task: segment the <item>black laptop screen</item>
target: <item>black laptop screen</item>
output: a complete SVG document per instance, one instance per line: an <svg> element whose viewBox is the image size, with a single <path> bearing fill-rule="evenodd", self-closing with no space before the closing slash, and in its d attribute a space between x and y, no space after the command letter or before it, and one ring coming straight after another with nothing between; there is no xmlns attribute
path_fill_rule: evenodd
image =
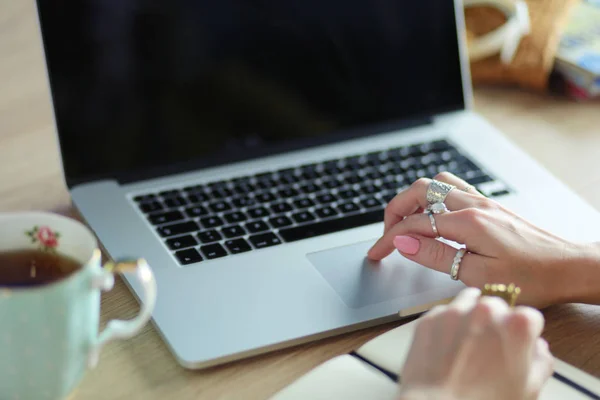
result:
<svg viewBox="0 0 600 400"><path fill-rule="evenodd" d="M126 180L146 174L161 174L202 166L213 165L342 139L351 135L367 135L398 126L409 119L464 108L453 0L37 0L66 179L69 184L110 177Z"/></svg>

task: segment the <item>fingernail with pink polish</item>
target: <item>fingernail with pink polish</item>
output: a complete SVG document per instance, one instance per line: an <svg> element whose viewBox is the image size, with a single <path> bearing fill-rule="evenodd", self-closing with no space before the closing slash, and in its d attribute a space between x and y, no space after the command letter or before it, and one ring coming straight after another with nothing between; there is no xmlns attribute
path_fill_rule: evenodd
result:
<svg viewBox="0 0 600 400"><path fill-rule="evenodd" d="M412 255L416 254L419 250L420 246L420 242L416 239L409 236L396 236L393 242L395 247L402 253Z"/></svg>

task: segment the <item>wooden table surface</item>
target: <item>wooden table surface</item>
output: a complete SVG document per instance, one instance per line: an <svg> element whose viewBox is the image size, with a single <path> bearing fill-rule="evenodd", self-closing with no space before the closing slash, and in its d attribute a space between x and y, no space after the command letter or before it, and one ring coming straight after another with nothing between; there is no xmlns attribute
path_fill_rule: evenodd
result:
<svg viewBox="0 0 600 400"><path fill-rule="evenodd" d="M373 337L399 324L395 323L317 342L202 371L188 371L178 366L152 326L148 325L141 334L131 340L108 345L103 352L99 366L88 373L75 393L74 399L214 399L221 398L244 399L265 398L315 366L332 357L352 350ZM69 213L69 197L63 183L43 60L32 0L1 0L0 5L0 211L43 209ZM597 163L600 146L600 103L577 104L564 99L505 89L478 89L476 93L476 108L500 128L513 140L594 206L600 210L600 169ZM552 306L545 311L547 323L544 335L550 343L552 352L562 359L599 377L600 370L600 307L580 305ZM102 321L133 316L139 307L120 280L114 290L102 298Z"/></svg>

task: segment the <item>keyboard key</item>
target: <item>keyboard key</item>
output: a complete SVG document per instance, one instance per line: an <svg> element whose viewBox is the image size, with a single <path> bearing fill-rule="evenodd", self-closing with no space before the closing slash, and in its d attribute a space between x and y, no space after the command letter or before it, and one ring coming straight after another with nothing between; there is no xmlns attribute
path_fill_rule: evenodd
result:
<svg viewBox="0 0 600 400"><path fill-rule="evenodd" d="M189 247L196 246L197 242L192 235L188 235L178 237L169 239L166 242L167 246L172 250L177 250Z"/></svg>
<svg viewBox="0 0 600 400"><path fill-rule="evenodd" d="M315 212L319 218L329 218L338 215L338 211L331 207L322 207L324 208L316 209Z"/></svg>
<svg viewBox="0 0 600 400"><path fill-rule="evenodd" d="M218 243L214 243L214 244L205 245L200 247L200 249L207 259L214 259L226 256L227 255L227 251Z"/></svg>
<svg viewBox="0 0 600 400"><path fill-rule="evenodd" d="M360 187L360 189L359 189L362 194L371 194L378 193L380 190L380 188L374 184L369 183Z"/></svg>
<svg viewBox="0 0 600 400"><path fill-rule="evenodd" d="M230 226L222 228L221 231L225 237L230 238L232 238L245 235L247 233L246 232L241 226L237 225L232 225L234 226Z"/></svg>
<svg viewBox="0 0 600 400"><path fill-rule="evenodd" d="M286 216L284 215L280 216L274 217L270 219L269 220L270 225L274 228L279 228L291 225L294 223Z"/></svg>
<svg viewBox="0 0 600 400"><path fill-rule="evenodd" d="M224 187L219 187L221 188L216 188L211 191L212 196L216 198L226 198L232 196L233 194L232 190L228 188Z"/></svg>
<svg viewBox="0 0 600 400"><path fill-rule="evenodd" d="M248 183L242 183L244 184L239 184L234 187L233 191L239 194L245 194L250 193L255 190L254 186Z"/></svg>
<svg viewBox="0 0 600 400"><path fill-rule="evenodd" d="M300 187L300 190L304 193L308 193L306 194L313 193L320 191L322 189L316 184L312 183L308 183Z"/></svg>
<svg viewBox="0 0 600 400"><path fill-rule="evenodd" d="M235 211L224 215L223 216L227 222L232 223L238 223L247 220L247 216L243 213L239 211Z"/></svg>
<svg viewBox="0 0 600 400"><path fill-rule="evenodd" d="M474 185L492 181L494 180L489 176L487 174L483 174L472 178L468 178L466 179L469 184Z"/></svg>
<svg viewBox="0 0 600 400"><path fill-rule="evenodd" d="M166 225L158 228L157 230L160 235L164 237L174 236L177 235L196 231L200 228L197 223L193 221L188 221L186 222Z"/></svg>
<svg viewBox="0 0 600 400"><path fill-rule="evenodd" d="M269 226L263 221L254 221L245 224L245 228L251 233L255 233L263 231L269 230Z"/></svg>
<svg viewBox="0 0 600 400"><path fill-rule="evenodd" d="M173 197L180 196L180 194L179 190L166 190L168 191L163 191L159 192L159 195L163 197Z"/></svg>
<svg viewBox="0 0 600 400"><path fill-rule="evenodd" d="M266 208L262 207L258 207L251 209L247 210L247 212L250 216L252 218L261 218L266 217L270 215L269 211Z"/></svg>
<svg viewBox="0 0 600 400"><path fill-rule="evenodd" d="M277 171L277 173L279 176L290 175L295 175L296 173L296 168L285 168L287 169L282 169Z"/></svg>
<svg viewBox="0 0 600 400"><path fill-rule="evenodd" d="M134 201L142 203L143 202L149 202L154 201L156 200L156 196L153 194L148 194L144 195L139 195L134 197L133 199Z"/></svg>
<svg viewBox="0 0 600 400"><path fill-rule="evenodd" d="M184 215L178 211L170 211L170 212L150 214L148 216L149 221L154 225L158 225L166 223L173 222L184 219Z"/></svg>
<svg viewBox="0 0 600 400"><path fill-rule="evenodd" d="M338 204L337 208L343 213L348 213L358 211L360 208L356 203L352 202L348 202L346 203Z"/></svg>
<svg viewBox="0 0 600 400"><path fill-rule="evenodd" d="M225 245L229 251L233 254L237 254L245 252L252 250L251 249L250 245L242 238L238 238L238 239L229 240L225 242Z"/></svg>
<svg viewBox="0 0 600 400"><path fill-rule="evenodd" d="M159 211L163 209L162 205L156 201L152 201L152 202L145 203L141 203L139 206L141 210L145 213L149 213Z"/></svg>
<svg viewBox="0 0 600 400"><path fill-rule="evenodd" d="M186 265L202 261L203 259L196 249L192 248L189 248L191 249L182 250L175 252L175 256L177 257L181 264Z"/></svg>
<svg viewBox="0 0 600 400"><path fill-rule="evenodd" d="M449 143L449 142L443 139L438 141L430 142L430 143L431 150L438 152L453 148Z"/></svg>
<svg viewBox="0 0 600 400"><path fill-rule="evenodd" d="M316 199L319 203L324 204L328 204L337 200L336 196L330 193L326 193L316 196Z"/></svg>
<svg viewBox="0 0 600 400"><path fill-rule="evenodd" d="M295 175L288 174L286 175L279 176L279 180L282 184L286 185L290 185L299 181L301 179Z"/></svg>
<svg viewBox="0 0 600 400"><path fill-rule="evenodd" d="M387 181L382 183L382 188L389 190L397 190L400 186L399 182L393 181Z"/></svg>
<svg viewBox="0 0 600 400"><path fill-rule="evenodd" d="M337 188L343 185L339 180L334 178L335 179L330 179L322 182L323 186L324 186L329 189L332 189Z"/></svg>
<svg viewBox="0 0 600 400"><path fill-rule="evenodd" d="M277 186L277 182L274 179L271 178L267 179L259 180L256 184L257 187L261 189L266 190L274 187Z"/></svg>
<svg viewBox="0 0 600 400"><path fill-rule="evenodd" d="M264 193L257 194L255 197L258 202L267 203L276 200L276 196L273 193L269 192L262 192Z"/></svg>
<svg viewBox="0 0 600 400"><path fill-rule="evenodd" d="M296 200L293 203L296 208L299 209L308 208L314 205L315 203L311 200L308 198L304 198Z"/></svg>
<svg viewBox="0 0 600 400"><path fill-rule="evenodd" d="M230 204L228 202L224 201L221 201L210 204L209 207L215 213L227 211L231 209L232 208Z"/></svg>
<svg viewBox="0 0 600 400"><path fill-rule="evenodd" d="M289 203L283 202L279 202L281 203L276 203L271 205L270 207L273 212L273 213L278 214L287 212L292 210L293 208Z"/></svg>
<svg viewBox="0 0 600 400"><path fill-rule="evenodd" d="M278 232L286 243L318 236L367 225L383 221L383 210L377 210L368 212L331 220L318 222L311 224L283 229Z"/></svg>
<svg viewBox="0 0 600 400"><path fill-rule="evenodd" d="M197 236L201 243L209 243L213 242L220 241L222 238L221 234L215 230L207 230L198 233Z"/></svg>
<svg viewBox="0 0 600 400"><path fill-rule="evenodd" d="M212 228L220 226L224 224L223 220L220 217L216 216L212 216L210 217L202 218L200 221L202 225L206 228Z"/></svg>
<svg viewBox="0 0 600 400"><path fill-rule="evenodd" d="M361 200L360 204L365 208L372 208L379 207L382 205L381 202L374 197L368 197L362 200Z"/></svg>
<svg viewBox="0 0 600 400"><path fill-rule="evenodd" d="M246 184L250 183L250 182L252 178L249 176L244 176L240 177L232 179L233 184L235 185Z"/></svg>
<svg viewBox="0 0 600 400"><path fill-rule="evenodd" d="M260 234L258 235L250 236L249 239L253 246L258 249L264 248L280 244L281 240L274 234L269 232L269 233Z"/></svg>
<svg viewBox="0 0 600 400"><path fill-rule="evenodd" d="M359 196L359 193L356 191L352 189L346 189L338 192L339 197L340 197L343 199L349 199L354 198Z"/></svg>
<svg viewBox="0 0 600 400"><path fill-rule="evenodd" d="M381 198L385 203L385 204L389 203L392 199L396 197L397 193L396 191L388 191L390 192L386 192L382 193Z"/></svg>
<svg viewBox="0 0 600 400"><path fill-rule="evenodd" d="M193 204L205 202L209 200L209 196L205 193L204 193L196 192L198 193L193 193L188 195L188 201Z"/></svg>
<svg viewBox="0 0 600 400"><path fill-rule="evenodd" d="M190 193L203 192L205 191L205 187L202 185L191 185L193 186L188 186L182 189L187 193L190 194Z"/></svg>
<svg viewBox="0 0 600 400"><path fill-rule="evenodd" d="M220 189L223 188L227 187L227 182L225 181L219 181L215 182L212 182L208 184L209 188L212 190Z"/></svg>
<svg viewBox="0 0 600 400"><path fill-rule="evenodd" d="M278 191L278 195L282 198L289 198L297 196L299 194L298 191L293 188L286 188Z"/></svg>
<svg viewBox="0 0 600 400"><path fill-rule="evenodd" d="M166 198L164 202L166 206L172 208L184 206L188 203L187 202L184 198L180 196L175 196L177 197Z"/></svg>
<svg viewBox="0 0 600 400"><path fill-rule="evenodd" d="M312 164L303 165L300 169L301 173L310 173L308 174L314 173L318 173L318 164L314 163Z"/></svg>
<svg viewBox="0 0 600 400"><path fill-rule="evenodd" d="M238 208L242 208L252 206L256 204L256 200L253 198L247 196L243 196L232 200L232 204L236 207Z"/></svg>
<svg viewBox="0 0 600 400"><path fill-rule="evenodd" d="M491 193L490 197L499 197L504 196L509 194L511 193L507 190L501 190L499 191L498 191Z"/></svg>
<svg viewBox="0 0 600 400"><path fill-rule="evenodd" d="M315 170L310 171L302 172L300 176L303 180L310 181L312 181L318 179L321 175L320 173Z"/></svg>
<svg viewBox="0 0 600 400"><path fill-rule="evenodd" d="M201 206L195 206L193 207L187 208L185 211L188 216L192 218L197 217L203 216L208 214L208 210L205 207Z"/></svg>
<svg viewBox="0 0 600 400"><path fill-rule="evenodd" d="M331 161L324 163L324 173L328 175L336 175L342 172L342 169L338 166L338 162L336 161Z"/></svg>
<svg viewBox="0 0 600 400"><path fill-rule="evenodd" d="M303 223L315 220L316 219L314 215L307 211L304 211L293 214L292 217L297 223Z"/></svg>
<svg viewBox="0 0 600 400"><path fill-rule="evenodd" d="M365 178L360 176L357 174L351 174L344 177L344 181L349 184L354 184L361 183Z"/></svg>

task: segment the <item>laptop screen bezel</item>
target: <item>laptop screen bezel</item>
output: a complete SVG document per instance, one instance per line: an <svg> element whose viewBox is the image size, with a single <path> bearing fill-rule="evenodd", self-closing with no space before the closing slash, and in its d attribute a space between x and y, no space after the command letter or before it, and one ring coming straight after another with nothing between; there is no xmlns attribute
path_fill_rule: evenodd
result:
<svg viewBox="0 0 600 400"><path fill-rule="evenodd" d="M52 113L52 119L57 142L64 182L69 189L79 185L102 180L112 180L122 184L146 180L195 171L205 168L226 165L236 162L252 160L269 155L280 154L296 150L304 150L324 145L368 136L389 131L386 127L395 130L400 130L433 122L434 118L449 113L453 113L471 109L473 105L473 94L465 30L464 4L462 0L453 0L455 21L459 54L459 62L461 74L462 99L453 106L443 109L434 110L430 113L412 116L403 120L372 127L368 129L363 128L333 133L324 138L304 140L300 143L283 143L275 148L271 147L248 154L247 157L218 161L202 159L179 163L169 166L158 166L154 168L146 168L142 170L126 171L114 174L107 173L74 178L70 175L62 154L60 128L56 114L55 105L55 100L52 87L52 80L46 55L47 51L43 37L41 16L39 11L38 0L36 0L35 5L38 34L43 55L47 85Z"/></svg>

